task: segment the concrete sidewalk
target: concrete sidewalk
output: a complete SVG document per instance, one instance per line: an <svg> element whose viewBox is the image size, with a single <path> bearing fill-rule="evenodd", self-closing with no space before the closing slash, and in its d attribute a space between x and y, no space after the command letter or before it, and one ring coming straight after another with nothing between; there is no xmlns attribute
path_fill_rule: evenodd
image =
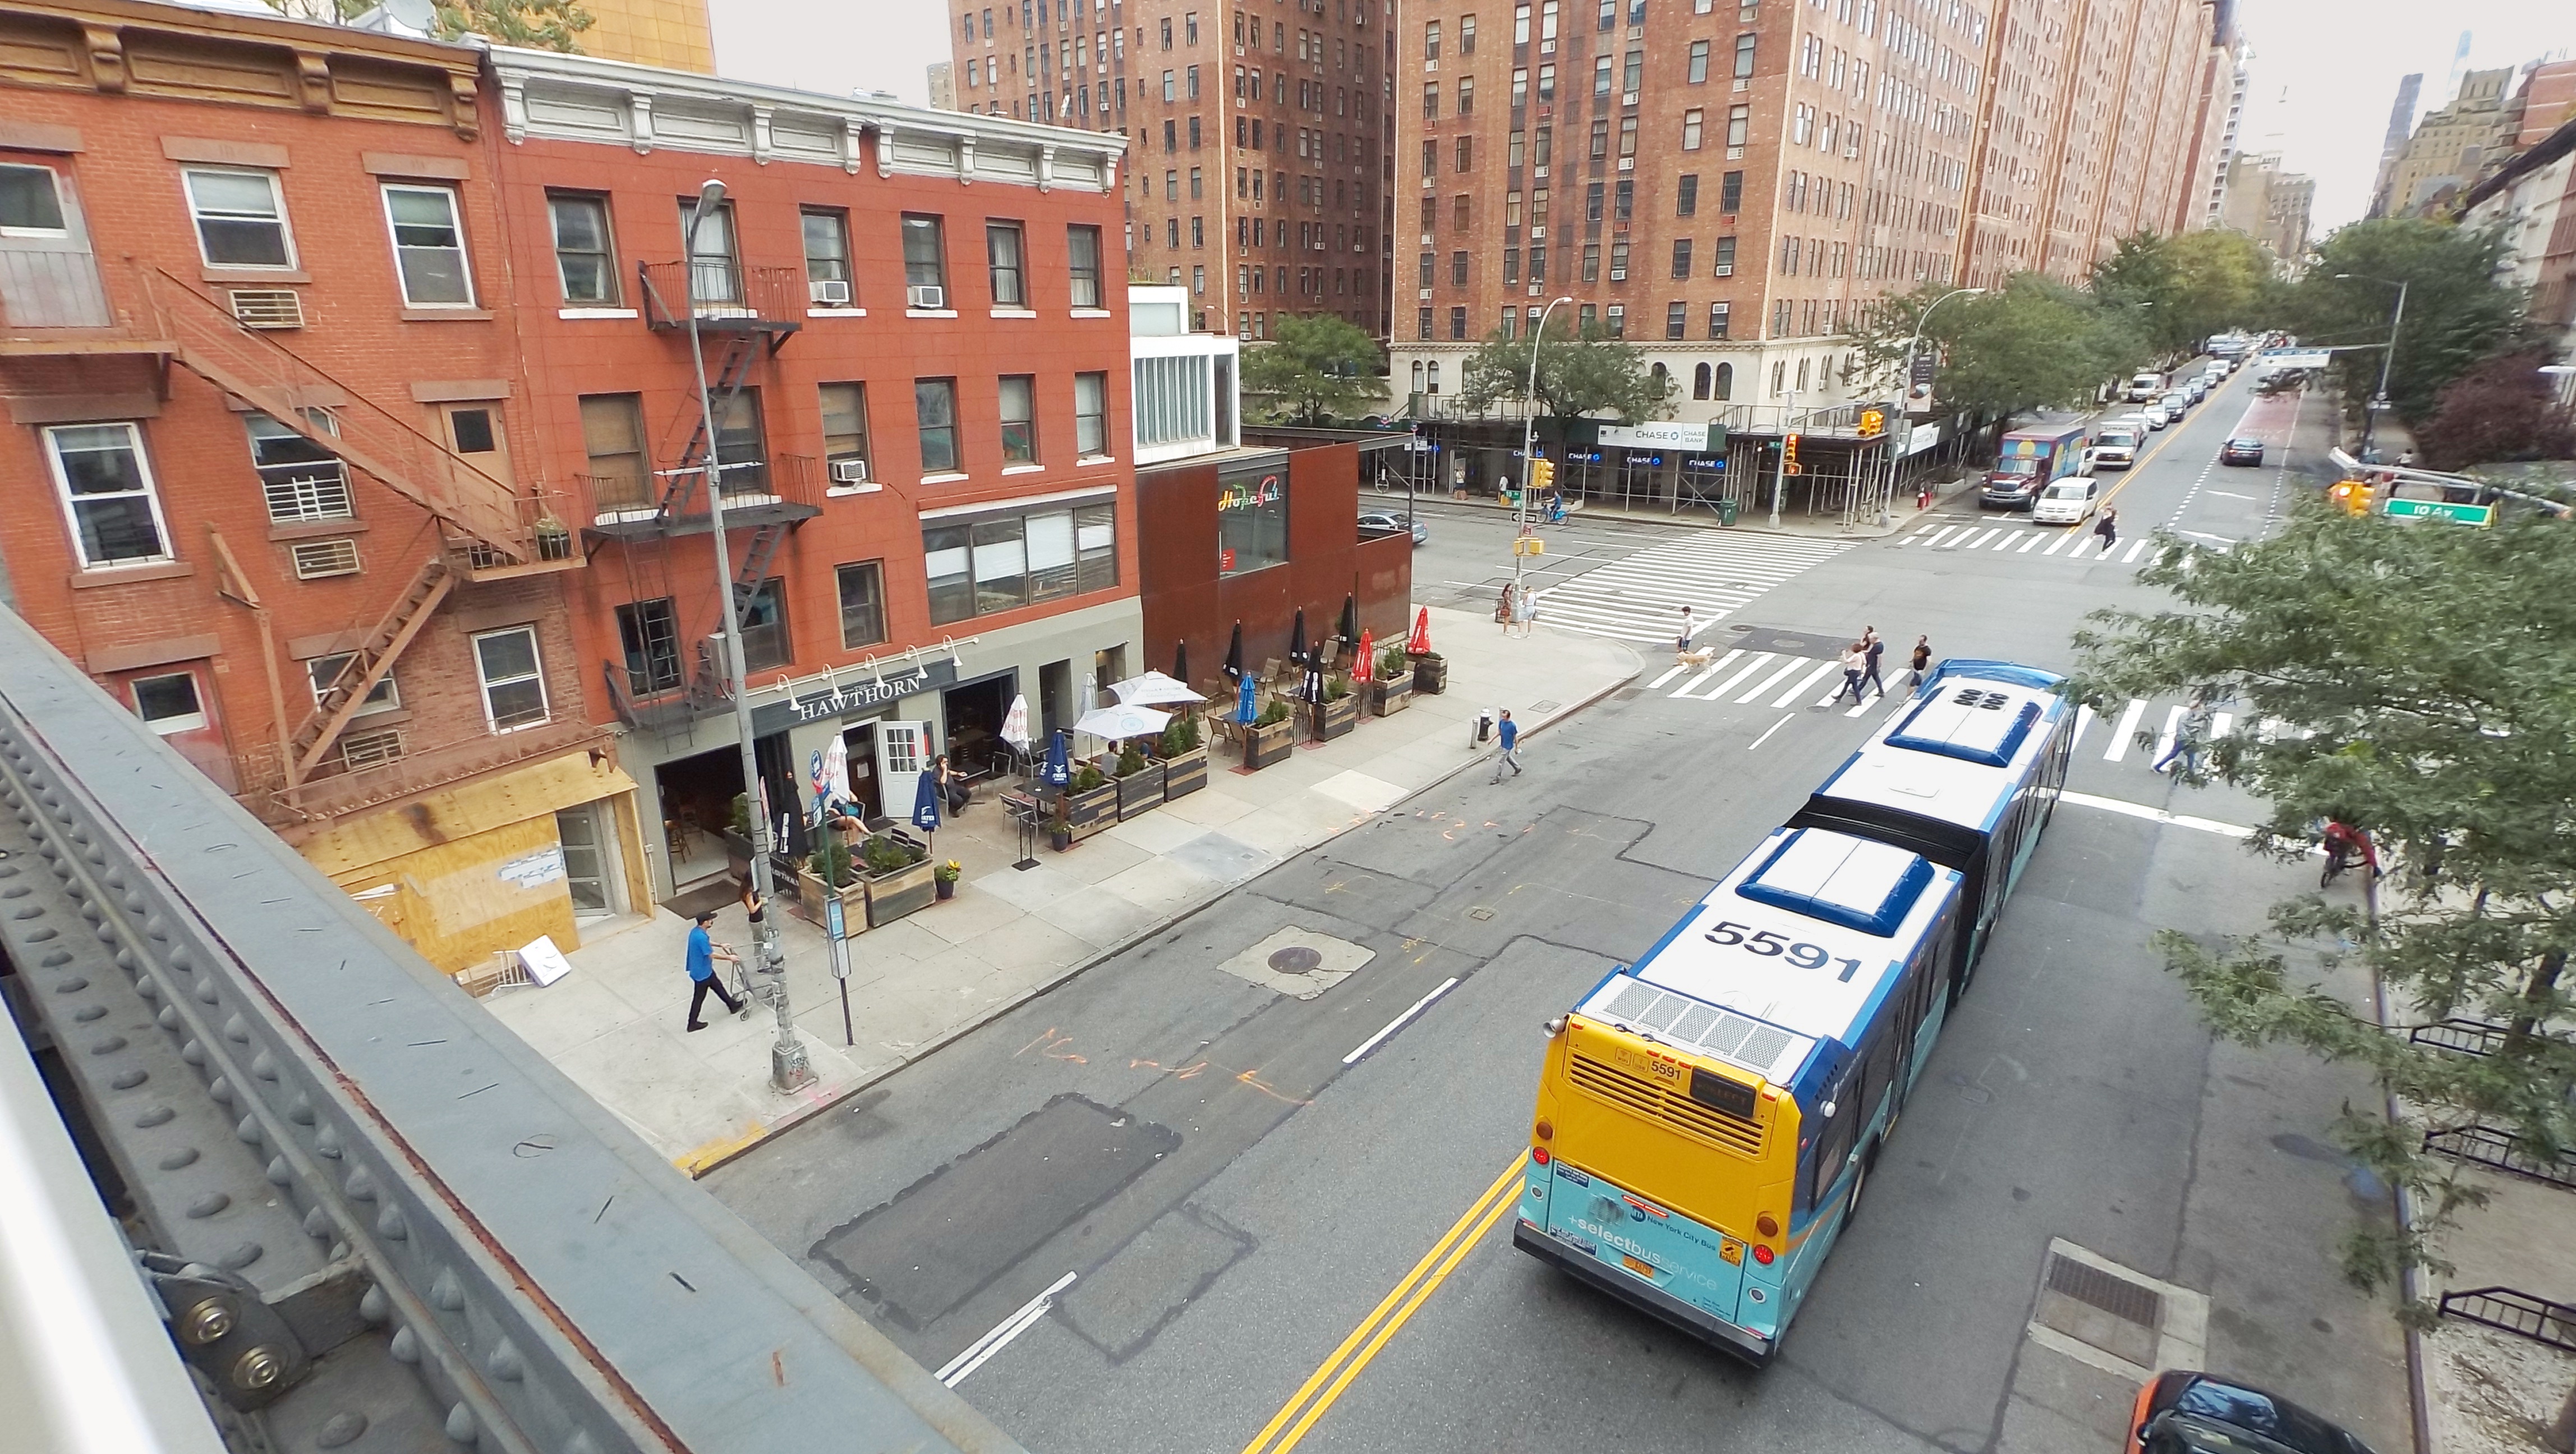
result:
<svg viewBox="0 0 2576 1454"><path fill-rule="evenodd" d="M1918 516L1915 488L1909 486L1893 503L1886 527L1870 521L1845 529L1839 517L1785 512L1776 528L1769 523L1767 509L1745 511L1733 527L1722 525L1713 508L1703 506L1684 509L1628 507L1596 500L1570 501L1567 523L1630 523L1750 533L1861 540L1883 538L1907 528ZM1472 494L1461 500L1448 494L1424 492L1415 498L1426 513L1511 516L1511 508L1495 496ZM1935 471L1943 477L1930 480L1935 505L1969 489L1982 477L1959 468ZM1363 493L1363 508L1404 513L1404 495L1398 491L1380 495ZM1542 532L1547 528L1541 515L1532 513L1532 527Z"/></svg>
<svg viewBox="0 0 2576 1454"><path fill-rule="evenodd" d="M1222 744L1211 749L1207 786L1057 854L1040 842L1037 868L1017 871L1017 831L987 793L936 836L934 859L958 859L964 871L955 898L850 940L849 1036L820 930L790 913L783 917L789 1000L816 1079L795 1095L774 1094L767 1084L776 1017L764 1004L739 1021L711 1005L706 1031L683 1032L690 986L681 967L688 923L665 910L593 933L571 960L574 972L550 987L503 989L485 1002L496 1017L693 1176L879 1079L1282 862L1491 754L1468 746L1476 711L1509 706L1528 733L1541 731L1635 678L1643 663L1630 649L1606 639L1542 630L1528 639L1507 639L1484 617L1432 606L1432 643L1449 661L1447 690L1329 744L1302 745L1287 762L1245 774ZM747 949L751 938L739 908L725 908L714 937Z"/></svg>

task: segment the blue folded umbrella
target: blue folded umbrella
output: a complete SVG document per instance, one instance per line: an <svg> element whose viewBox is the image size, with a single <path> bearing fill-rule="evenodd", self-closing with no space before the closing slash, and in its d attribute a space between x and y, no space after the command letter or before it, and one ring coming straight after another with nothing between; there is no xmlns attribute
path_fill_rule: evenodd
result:
<svg viewBox="0 0 2576 1454"><path fill-rule="evenodd" d="M1255 722L1258 715L1255 702L1256 682L1249 675L1242 677L1239 687L1239 697L1234 719L1239 723L1248 724Z"/></svg>
<svg viewBox="0 0 2576 1454"><path fill-rule="evenodd" d="M916 781L916 801L912 811L911 820L916 827L935 832L941 824L941 809L939 787L932 773L925 772L918 775Z"/></svg>
<svg viewBox="0 0 2576 1454"><path fill-rule="evenodd" d="M1046 760L1041 773L1041 781L1059 787L1068 785L1071 774L1069 740L1067 733L1060 729L1051 736Z"/></svg>

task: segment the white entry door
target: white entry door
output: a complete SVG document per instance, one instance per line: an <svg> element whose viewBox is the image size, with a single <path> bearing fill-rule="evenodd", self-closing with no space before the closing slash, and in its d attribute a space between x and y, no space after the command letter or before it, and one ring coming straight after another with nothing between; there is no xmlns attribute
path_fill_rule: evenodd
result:
<svg viewBox="0 0 2576 1454"><path fill-rule="evenodd" d="M918 778L932 766L927 752L931 728L929 723L881 720L876 723L875 740L881 811L886 817L899 823L909 821L915 801Z"/></svg>

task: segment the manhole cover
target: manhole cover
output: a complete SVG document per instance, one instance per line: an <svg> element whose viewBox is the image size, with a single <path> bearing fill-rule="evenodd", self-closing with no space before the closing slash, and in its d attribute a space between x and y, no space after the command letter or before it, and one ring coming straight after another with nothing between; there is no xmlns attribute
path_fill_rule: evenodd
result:
<svg viewBox="0 0 2576 1454"><path fill-rule="evenodd" d="M1491 908L1483 907L1479 907L1468 910L1468 917L1480 921L1489 921L1494 918L1494 912Z"/></svg>
<svg viewBox="0 0 2576 1454"><path fill-rule="evenodd" d="M1304 946L1288 946L1269 954L1266 962L1269 968L1285 973L1309 974L1321 967L1323 957L1316 949Z"/></svg>

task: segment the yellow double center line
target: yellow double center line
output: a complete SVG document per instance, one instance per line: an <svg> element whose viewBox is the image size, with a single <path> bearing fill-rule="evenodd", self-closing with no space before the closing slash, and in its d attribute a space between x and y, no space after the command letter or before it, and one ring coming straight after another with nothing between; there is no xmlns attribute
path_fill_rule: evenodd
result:
<svg viewBox="0 0 2576 1454"><path fill-rule="evenodd" d="M1489 1188L1331 1354L1246 1447L1243 1454L1288 1454L1392 1337L1448 1277L1489 1230L1516 1204L1524 1174L1525 1155L1516 1157Z"/></svg>

